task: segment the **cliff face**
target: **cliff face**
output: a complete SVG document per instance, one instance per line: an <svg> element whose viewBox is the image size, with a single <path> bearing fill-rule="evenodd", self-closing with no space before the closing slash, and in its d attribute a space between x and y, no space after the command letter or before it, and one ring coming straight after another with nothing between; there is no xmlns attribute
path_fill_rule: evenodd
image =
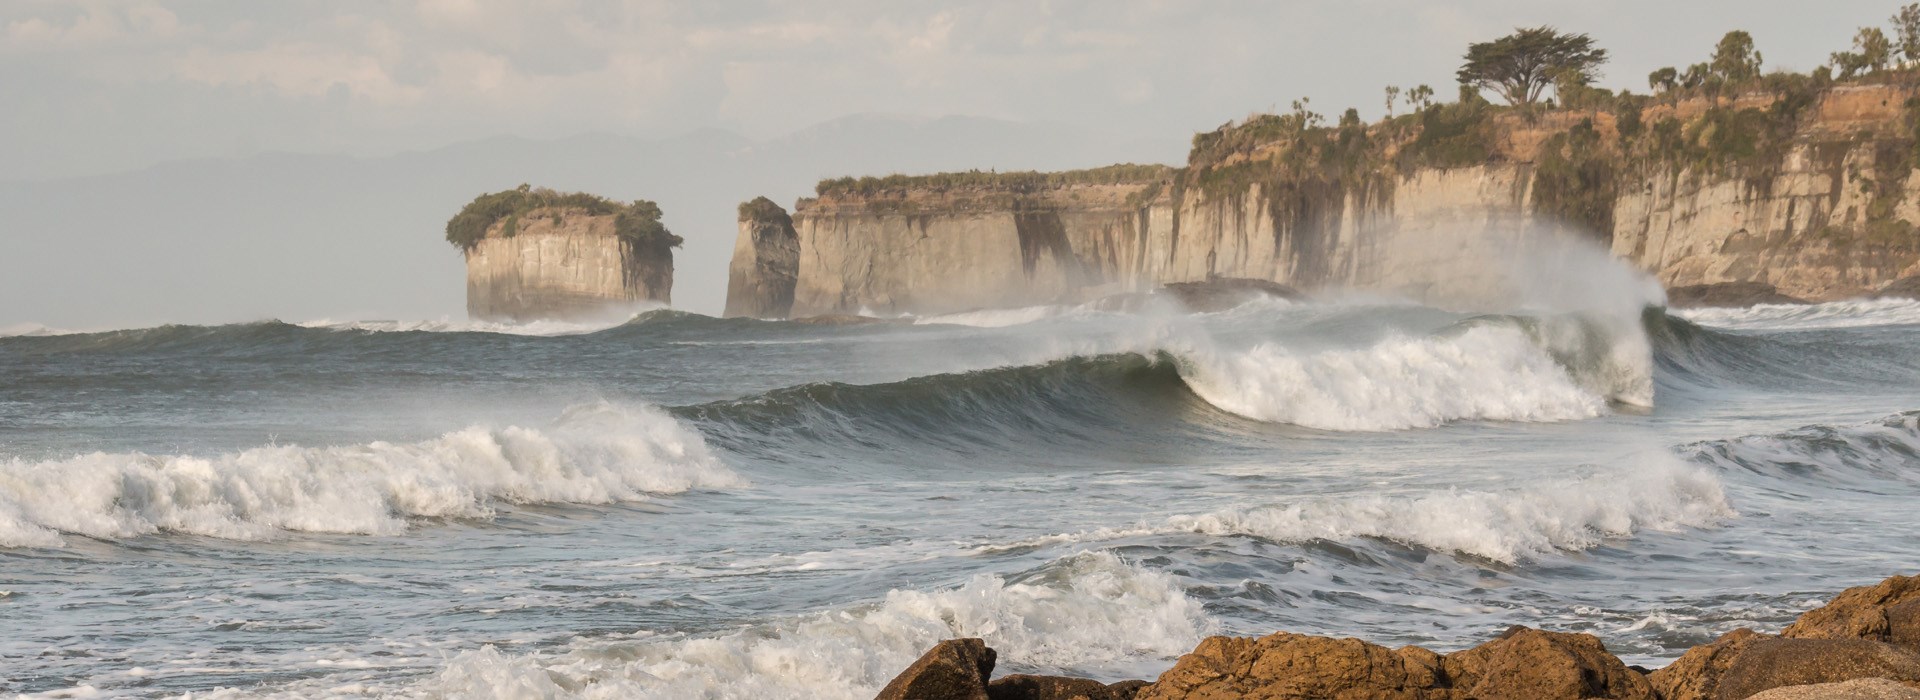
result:
<svg viewBox="0 0 1920 700"><path fill-rule="evenodd" d="M520 321L551 318L575 318L602 315L637 302L669 303L673 274L670 245L642 246L616 234L616 215L592 215L581 209L544 208L492 224L484 237L466 252L468 313L472 318Z"/></svg>
<svg viewBox="0 0 1920 700"><path fill-rule="evenodd" d="M1303 288L1343 286L1423 296L1472 296L1490 291L1475 275L1492 272L1459 261L1497 259L1547 229L1574 228L1671 286L1740 282L1766 283L1791 296L1822 301L1869 293L1893 281L1920 273L1920 183L1910 176L1916 164L1904 89L1888 85L1826 89L1766 148L1749 148L1736 163L1700 155L1648 155L1653 137L1626 143L1614 113L1556 113L1528 121L1512 115L1490 127L1486 154L1472 163L1437 166L1386 160L1340 172L1237 177L1234 170L1285 156L1257 147L1156 180L1033 187L901 187L869 192L827 192L799 203L792 218L798 246L791 314L938 312L1045 302L1066 302L1214 277L1256 278ZM1710 104L1655 104L1639 119L1703 143L1715 138L1707 118L1763 116L1776 99L1762 94ZM735 285L770 274L765 267L743 268L736 254ZM1413 140L1385 145L1389 158Z"/></svg>

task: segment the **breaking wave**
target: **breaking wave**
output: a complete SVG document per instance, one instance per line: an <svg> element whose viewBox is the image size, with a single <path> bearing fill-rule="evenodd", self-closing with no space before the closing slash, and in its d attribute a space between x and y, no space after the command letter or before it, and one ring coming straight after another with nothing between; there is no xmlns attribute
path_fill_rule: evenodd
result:
<svg viewBox="0 0 1920 700"><path fill-rule="evenodd" d="M574 407L545 429L470 427L417 443L378 442L332 447L266 446L210 457L132 453L96 453L55 460L0 462L0 546L60 546L63 534L113 539L165 532L244 540L268 539L283 531L392 535L405 531L413 517L486 518L499 503L609 503L697 489L743 487L747 482L712 455L702 438L656 409L601 403Z"/></svg>
<svg viewBox="0 0 1920 700"><path fill-rule="evenodd" d="M1580 477L1506 491L1453 490L1423 494L1338 497L1260 508L1227 510L1195 516L1177 516L1168 522L1175 529L1214 535L1242 535L1293 543L1317 540L1341 541L1372 537L1437 551L1465 554L1508 564L1561 551L1583 550L1644 531L1670 531L1711 525L1735 515L1721 482L1711 470L1659 453L1628 469L1597 470Z"/></svg>
<svg viewBox="0 0 1920 700"><path fill-rule="evenodd" d="M1920 300L1896 298L1852 300L1814 304L1773 305L1765 304L1744 308L1702 308L1677 310L1676 315L1701 325L1742 330L1806 330L1912 324L1920 324Z"/></svg>

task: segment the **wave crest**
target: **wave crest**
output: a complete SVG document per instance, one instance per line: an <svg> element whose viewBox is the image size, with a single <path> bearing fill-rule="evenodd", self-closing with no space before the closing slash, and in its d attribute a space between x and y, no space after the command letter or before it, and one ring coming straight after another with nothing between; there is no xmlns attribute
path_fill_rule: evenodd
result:
<svg viewBox="0 0 1920 700"><path fill-rule="evenodd" d="M1566 481L1504 492L1448 491L1424 495L1333 498L1265 508L1228 510L1197 516L1177 516L1168 522L1175 529L1214 535L1245 535L1286 542L1377 538L1438 551L1458 552L1508 564L1561 551L1586 549L1645 530L1667 531L1708 525L1735 515L1719 479L1710 471L1663 454L1627 470L1601 472Z"/></svg>
<svg viewBox="0 0 1920 700"><path fill-rule="evenodd" d="M0 464L0 546L59 546L61 532L99 538L123 538L165 531L247 541L268 538L282 531L391 535L406 531L409 517L489 518L495 503L612 503L702 488L744 487L747 483L710 453L703 439L656 409L603 403L574 407L547 429L471 427L417 443L378 442L330 447L266 446L210 457L148 455L140 453L97 453L50 461L11 460Z"/></svg>

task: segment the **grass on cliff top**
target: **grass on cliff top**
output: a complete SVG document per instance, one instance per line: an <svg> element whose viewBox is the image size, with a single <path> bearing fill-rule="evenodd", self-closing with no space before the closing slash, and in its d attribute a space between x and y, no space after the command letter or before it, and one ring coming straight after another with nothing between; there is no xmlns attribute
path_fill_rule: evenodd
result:
<svg viewBox="0 0 1920 700"><path fill-rule="evenodd" d="M1172 177L1176 169L1162 165L1118 164L1098 168L1057 172L996 172L975 170L921 175L896 174L883 177L845 177L821 180L815 188L818 196L842 195L872 195L892 190L919 189L959 189L963 188L1028 191L1072 185L1143 184L1162 181Z"/></svg>
<svg viewBox="0 0 1920 700"><path fill-rule="evenodd" d="M519 218L531 212L543 209L570 209L582 211L591 216L616 215L616 234L636 244L672 247L682 244L682 238L673 234L661 223L662 210L652 201L644 200L623 203L587 193L564 193L523 184L517 188L478 196L450 220L446 227L446 241L468 252L482 240L493 225L504 220L503 235L509 237L516 235Z"/></svg>

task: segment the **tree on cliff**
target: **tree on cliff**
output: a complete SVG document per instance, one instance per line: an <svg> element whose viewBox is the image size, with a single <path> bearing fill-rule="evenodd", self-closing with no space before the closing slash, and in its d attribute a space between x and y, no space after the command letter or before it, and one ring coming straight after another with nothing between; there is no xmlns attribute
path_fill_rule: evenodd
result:
<svg viewBox="0 0 1920 700"><path fill-rule="evenodd" d="M1385 88L1385 94L1386 116L1389 118L1393 117L1394 106L1397 101L1401 91L1399 87L1390 85Z"/></svg>
<svg viewBox="0 0 1920 700"><path fill-rule="evenodd" d="M1668 96L1670 100L1676 99L1676 92L1679 87L1679 71L1673 67L1665 67L1650 73L1648 77L1649 89L1656 93Z"/></svg>
<svg viewBox="0 0 1920 700"><path fill-rule="evenodd" d="M1762 54L1755 50L1753 39L1747 31L1735 30L1727 33L1717 45L1710 65L1713 72L1731 85L1743 84L1760 76L1763 62Z"/></svg>
<svg viewBox="0 0 1920 700"><path fill-rule="evenodd" d="M1920 61L1920 2L1903 6L1891 19L1895 30L1897 48L1905 65L1911 66Z"/></svg>
<svg viewBox="0 0 1920 700"><path fill-rule="evenodd" d="M1839 74L1840 79L1849 79L1865 73L1878 72L1885 69L1891 59L1893 47L1883 31L1876 27L1867 27L1859 30L1854 39L1854 51L1834 52L1830 57L1830 61Z"/></svg>
<svg viewBox="0 0 1920 700"><path fill-rule="evenodd" d="M1564 34L1550 27L1520 28L1512 34L1490 42L1471 44L1457 76L1461 84L1494 91L1510 104L1518 106L1531 106L1539 100L1544 90L1557 80L1590 83L1597 75L1597 68L1607 60L1607 51L1595 47L1591 38L1583 34Z"/></svg>

